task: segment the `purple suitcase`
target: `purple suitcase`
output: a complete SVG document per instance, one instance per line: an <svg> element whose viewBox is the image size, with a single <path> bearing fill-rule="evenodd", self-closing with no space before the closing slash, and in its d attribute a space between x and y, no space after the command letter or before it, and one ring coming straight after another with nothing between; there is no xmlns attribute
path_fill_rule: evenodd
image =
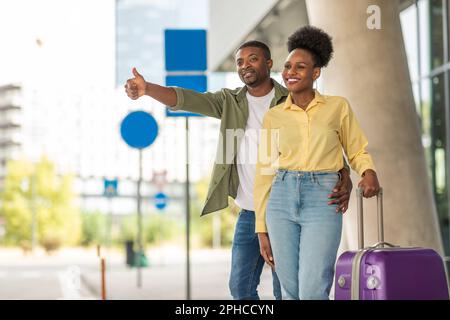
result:
<svg viewBox="0 0 450 320"><path fill-rule="evenodd" d="M336 265L335 288L335 300L449 300L449 294L443 258L435 251L428 248L413 247L409 248L394 246L384 241L383 222L382 189L377 196L378 226L378 236L379 242L373 246L364 248L363 237L363 220L362 189L357 189L358 209L358 251L346 251L338 259Z"/></svg>

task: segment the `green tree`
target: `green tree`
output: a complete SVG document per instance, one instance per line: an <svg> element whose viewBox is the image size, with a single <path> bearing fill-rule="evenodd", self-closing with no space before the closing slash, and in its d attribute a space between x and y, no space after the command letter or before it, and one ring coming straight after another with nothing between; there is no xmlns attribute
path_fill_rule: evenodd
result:
<svg viewBox="0 0 450 320"><path fill-rule="evenodd" d="M200 216L202 208L203 208L204 200L207 196L209 177L207 177L197 182L194 189L196 194L193 198L191 209L192 233L194 245L211 247L213 243L213 215L219 215L220 219L220 241L221 245L227 247L231 245L232 240L234 233L234 226L240 209L235 204L233 199L229 196L229 207L202 217Z"/></svg>
<svg viewBox="0 0 450 320"><path fill-rule="evenodd" d="M151 215L144 215L142 223L142 240L144 245L148 244L149 245L160 244L170 242L177 238L183 231L179 221L176 220L163 214L155 214ZM122 243L126 241L137 241L137 214L133 214L125 217L122 220L119 241Z"/></svg>
<svg viewBox="0 0 450 320"><path fill-rule="evenodd" d="M36 224L36 240L48 250L57 249L61 244L72 245L79 243L81 232L81 223L79 211L74 204L73 177L69 175L58 175L54 164L44 156L38 163L34 164L25 159L7 162L7 174L5 178L5 186L1 195L2 201L1 213L5 220L5 243L12 245L23 245L32 241L32 223L34 214Z"/></svg>
<svg viewBox="0 0 450 320"><path fill-rule="evenodd" d="M88 212L86 211L81 213L82 227L81 245L84 246L94 245L106 243L108 218L104 213L98 211L92 212Z"/></svg>

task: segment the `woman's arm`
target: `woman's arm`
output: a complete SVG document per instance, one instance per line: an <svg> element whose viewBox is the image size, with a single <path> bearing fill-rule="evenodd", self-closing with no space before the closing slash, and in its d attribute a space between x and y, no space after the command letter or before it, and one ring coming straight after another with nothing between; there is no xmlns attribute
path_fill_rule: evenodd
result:
<svg viewBox="0 0 450 320"><path fill-rule="evenodd" d="M345 99L341 114L340 140L351 166L362 178L358 186L364 189L364 197L371 197L377 194L379 190L379 184L372 158L366 150L368 142L354 114L347 101Z"/></svg>
<svg viewBox="0 0 450 320"><path fill-rule="evenodd" d="M266 114L263 120L263 124L260 133L260 140L258 148L258 158L256 166L256 172L254 184L254 202L256 218L256 233L267 233L265 218L266 214L266 209L272 183L274 177L278 166L278 129L271 128L270 119Z"/></svg>
<svg viewBox="0 0 450 320"><path fill-rule="evenodd" d="M274 268L275 262L274 262L269 238L266 225L266 209L271 187L275 174L276 167L278 167L278 129L271 129L270 121L266 115L263 120L263 125L260 134L260 142L258 148L258 159L256 167L256 172L254 186L254 202L256 217L256 234L257 232L260 245L260 252L266 263Z"/></svg>

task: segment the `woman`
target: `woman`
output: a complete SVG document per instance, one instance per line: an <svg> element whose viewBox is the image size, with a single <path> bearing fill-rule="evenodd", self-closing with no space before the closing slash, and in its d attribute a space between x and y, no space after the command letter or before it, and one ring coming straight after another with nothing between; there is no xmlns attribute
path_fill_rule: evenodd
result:
<svg viewBox="0 0 450 320"><path fill-rule="evenodd" d="M314 81L319 78L322 67L326 67L332 56L333 50L330 36L318 28L308 26L298 30L288 38L288 55L282 75L286 86L290 93L286 102L271 109L265 114L259 149L259 157L256 172L254 198L257 218L256 225L256 233L268 233L272 246L274 261L267 259L269 264L275 263L275 268L281 282L283 299L328 299L334 275L334 264L341 237L342 215L336 213L336 205L328 205L328 196L339 178L338 172L343 166L342 148L346 154L351 166L362 178L358 186L364 188L364 197L371 197L377 194L379 185L371 156L366 151L367 141L346 99L338 96L326 96L313 89Z"/></svg>

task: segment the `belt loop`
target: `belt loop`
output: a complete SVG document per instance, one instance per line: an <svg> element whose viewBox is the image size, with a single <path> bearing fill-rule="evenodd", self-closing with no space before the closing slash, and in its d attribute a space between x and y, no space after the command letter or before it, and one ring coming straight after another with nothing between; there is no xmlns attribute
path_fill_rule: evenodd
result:
<svg viewBox="0 0 450 320"><path fill-rule="evenodd" d="M284 170L282 177L282 181L284 181L285 176L287 172L287 170Z"/></svg>

